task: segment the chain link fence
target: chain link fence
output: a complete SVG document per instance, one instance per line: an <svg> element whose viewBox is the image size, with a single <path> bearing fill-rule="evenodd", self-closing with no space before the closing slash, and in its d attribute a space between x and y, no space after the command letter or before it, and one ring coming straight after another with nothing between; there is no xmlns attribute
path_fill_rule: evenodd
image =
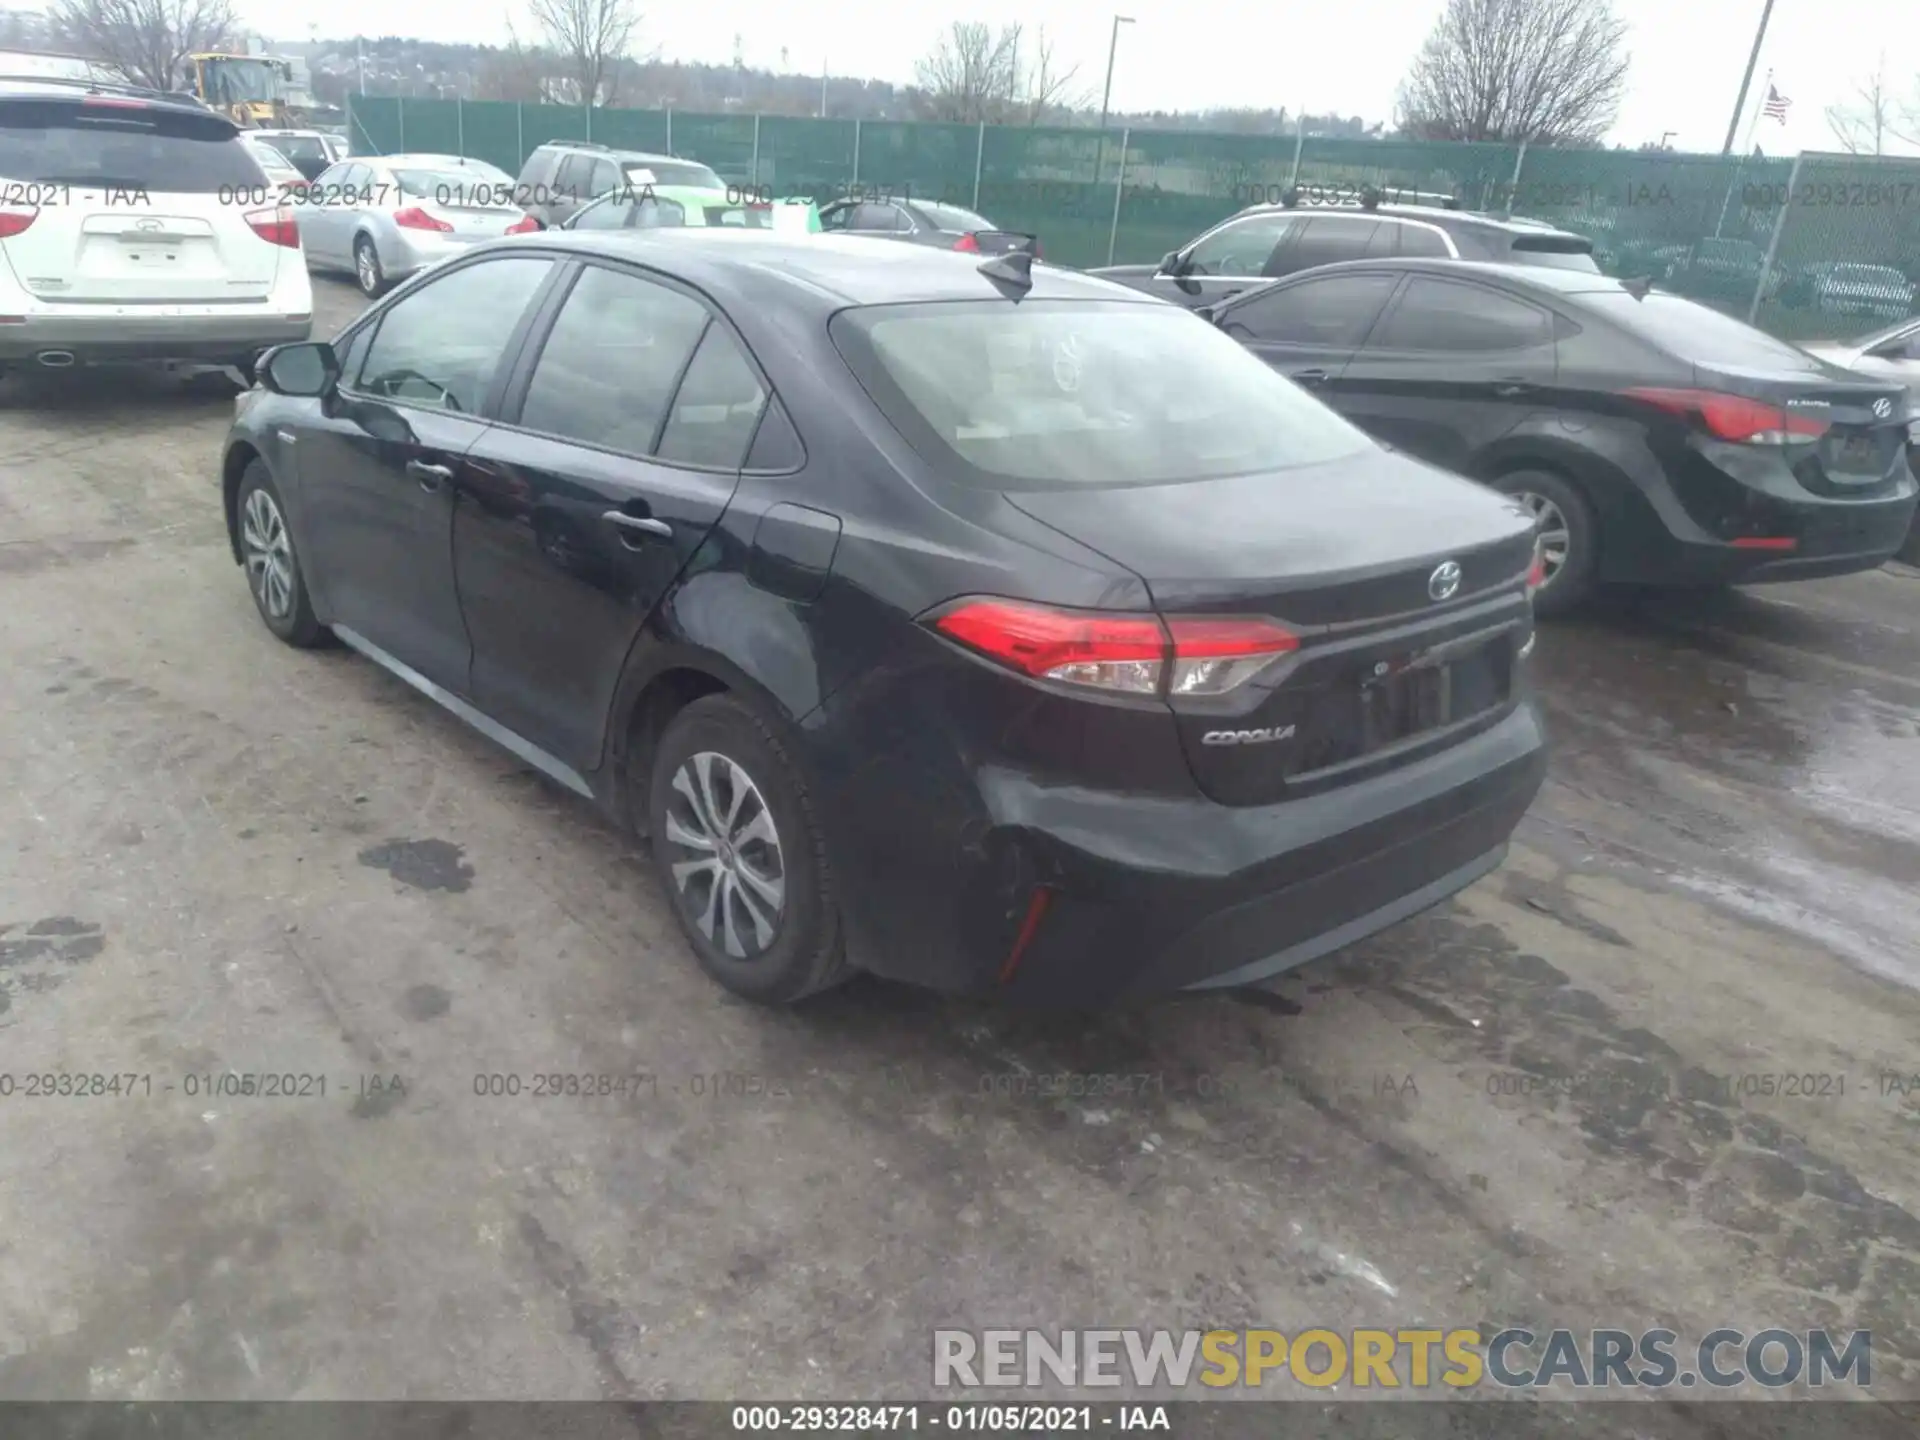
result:
<svg viewBox="0 0 1920 1440"><path fill-rule="evenodd" d="M1452 197L1464 208L1535 220L1586 235L1608 274L1645 277L1790 338L1841 338L1889 324L1920 310L1920 160L1828 154L1749 158L1406 141L840 120L354 96L348 106L353 153L453 153L483 159L514 175L535 146L557 139L698 158L733 183L822 200L856 191L919 196L980 211L1003 228L1040 234L1048 258L1071 266L1151 262L1247 205L1274 202L1296 186L1307 200L1355 195L1364 185L1410 197Z"/></svg>

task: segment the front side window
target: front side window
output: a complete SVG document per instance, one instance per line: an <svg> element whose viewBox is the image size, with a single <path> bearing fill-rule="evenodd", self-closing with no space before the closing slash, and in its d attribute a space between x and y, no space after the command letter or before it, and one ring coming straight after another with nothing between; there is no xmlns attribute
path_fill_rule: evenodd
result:
<svg viewBox="0 0 1920 1440"><path fill-rule="evenodd" d="M1232 222L1198 242L1187 258L1186 274L1200 276L1261 276L1277 246L1285 239L1295 223L1295 217L1285 212L1259 215Z"/></svg>
<svg viewBox="0 0 1920 1440"><path fill-rule="evenodd" d="M395 302L381 318L362 367L358 388L364 393L410 404L468 414L479 412L524 310L551 271L552 261L530 256L507 256L467 265L433 279Z"/></svg>
<svg viewBox="0 0 1920 1440"><path fill-rule="evenodd" d="M636 455L649 455L675 388L708 323L706 307L679 292L625 272L594 266L584 271L568 297L538 358L518 421L523 427L553 436Z"/></svg>

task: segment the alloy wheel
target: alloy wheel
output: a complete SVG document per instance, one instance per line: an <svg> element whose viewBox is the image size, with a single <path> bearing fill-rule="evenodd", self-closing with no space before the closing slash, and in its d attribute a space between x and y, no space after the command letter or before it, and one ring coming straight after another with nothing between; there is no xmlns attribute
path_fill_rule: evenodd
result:
<svg viewBox="0 0 1920 1440"><path fill-rule="evenodd" d="M689 757L673 774L662 837L672 852L670 871L682 908L703 936L734 960L758 959L774 943L785 907L786 870L779 834L766 800L745 769L723 754L704 750Z"/></svg>
<svg viewBox="0 0 1920 1440"><path fill-rule="evenodd" d="M1528 491L1516 492L1513 497L1536 518L1540 539L1544 572L1540 590L1547 589L1564 568L1568 557L1571 540L1570 530L1565 517L1557 505L1547 497Z"/></svg>
<svg viewBox="0 0 1920 1440"><path fill-rule="evenodd" d="M248 496L242 517L241 536L248 579L258 604L272 620L285 620L292 612L294 601L294 570L289 536L279 508L269 491L256 488Z"/></svg>
<svg viewBox="0 0 1920 1440"><path fill-rule="evenodd" d="M381 276L378 260L371 243L363 241L356 247L356 267L357 277L363 290L370 295L376 292L380 284Z"/></svg>

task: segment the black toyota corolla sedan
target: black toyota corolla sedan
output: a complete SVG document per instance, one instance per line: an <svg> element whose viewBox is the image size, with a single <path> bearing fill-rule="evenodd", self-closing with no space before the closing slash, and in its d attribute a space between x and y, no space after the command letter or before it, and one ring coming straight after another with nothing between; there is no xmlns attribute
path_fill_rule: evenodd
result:
<svg viewBox="0 0 1920 1440"><path fill-rule="evenodd" d="M818 236L659 230L541 234L484 245L400 288L329 343L285 346L262 359L262 387L241 397L220 476L234 553L268 628L295 646L336 636L644 836L695 956L720 984L759 1001L791 1002L860 969L931 986L1069 1006L1256 982L1423 910L1495 868L1544 775L1543 738L1525 679L1540 561L1533 519L1511 500L1384 448L1185 310L1016 254L992 258Z"/></svg>

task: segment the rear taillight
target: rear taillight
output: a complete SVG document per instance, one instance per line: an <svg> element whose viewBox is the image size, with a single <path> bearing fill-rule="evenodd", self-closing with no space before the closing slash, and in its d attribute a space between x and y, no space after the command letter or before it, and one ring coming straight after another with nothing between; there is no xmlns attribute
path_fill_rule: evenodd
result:
<svg viewBox="0 0 1920 1440"><path fill-rule="evenodd" d="M932 627L957 643L1029 677L1100 690L1141 695L1217 695L1233 689L1278 656L1298 648L1298 637L1273 622L1256 617L1162 619L1150 614L1060 610L1017 601L981 598L962 601L931 618Z"/></svg>
<svg viewBox="0 0 1920 1440"><path fill-rule="evenodd" d="M395 213L393 218L396 225L402 228L445 233L451 233L454 227L449 223L428 214L420 207L409 207Z"/></svg>
<svg viewBox="0 0 1920 1440"><path fill-rule="evenodd" d="M291 209L285 206L251 211L244 216L246 222L256 235L271 244L296 249L300 247L300 233Z"/></svg>
<svg viewBox="0 0 1920 1440"><path fill-rule="evenodd" d="M0 241L18 235L29 229L35 222L38 217L38 209L33 207L0 207Z"/></svg>
<svg viewBox="0 0 1920 1440"><path fill-rule="evenodd" d="M536 232L541 228L537 220L530 216L526 216L506 229L505 234L514 235Z"/></svg>
<svg viewBox="0 0 1920 1440"><path fill-rule="evenodd" d="M1809 442L1823 436L1831 426L1827 418L1798 413L1751 398L1691 389L1640 388L1627 391L1627 396L1696 423L1719 439L1751 444L1774 445Z"/></svg>
<svg viewBox="0 0 1920 1440"><path fill-rule="evenodd" d="M975 236L971 234L962 234L953 246L954 250L969 253L980 253L980 247Z"/></svg>

